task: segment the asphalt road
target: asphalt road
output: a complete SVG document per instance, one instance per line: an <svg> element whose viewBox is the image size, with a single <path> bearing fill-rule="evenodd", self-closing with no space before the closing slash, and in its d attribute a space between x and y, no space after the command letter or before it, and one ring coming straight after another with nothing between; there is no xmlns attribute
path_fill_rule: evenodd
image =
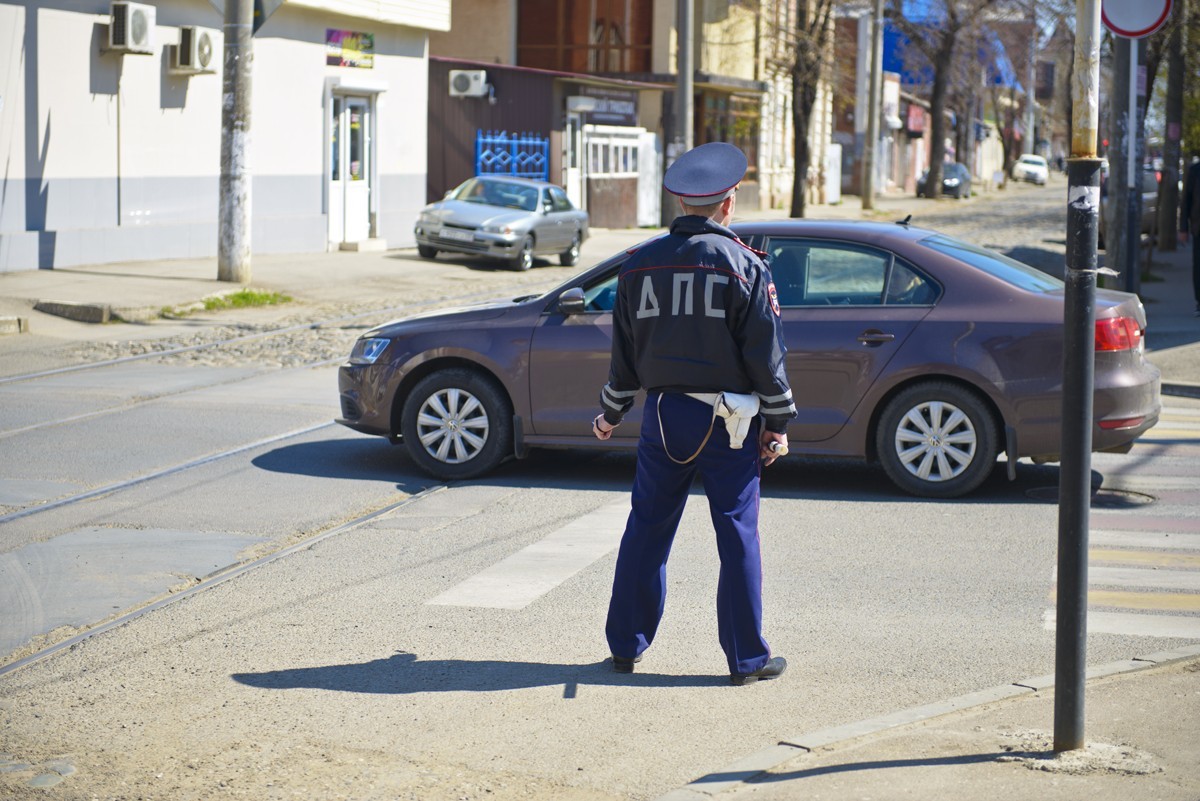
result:
<svg viewBox="0 0 1200 801"><path fill-rule="evenodd" d="M767 472L763 496L765 633L791 666L783 679L742 688L729 686L715 626L716 552L702 495L690 503L672 556L667 613L657 641L633 676L618 676L604 664L603 618L633 467L633 456L540 451L481 480L443 486L418 472L402 450L336 426L334 365L285 367L267 343L232 360L184 356L0 384L0 443L7 467L0 489L0 650L6 663L109 621L120 623L0 677L0 796L41 799L40 777L60 798L650 799L790 735L875 716L1052 671L1057 511L1052 495L1058 468L1022 465L1013 484L999 470L976 496L947 503L904 497L873 467L788 458ZM1200 402L1172 398L1168 419L1128 456L1097 456L1094 466L1110 492L1092 517L1100 542L1132 533L1190 543L1200 529L1200 500L1192 467L1200 453ZM987 203L938 204L937 226L1034 260L1063 247L1052 223L1062 198L1032 191ZM1190 629L1122 629L1122 614L1188 619L1171 608L1128 610L1112 595L1089 639L1089 661L1101 663L1197 640ZM1111 578L1110 593L1148 578ZM140 615L122 617L156 599L165 602ZM236 562L255 565L220 582Z"/></svg>

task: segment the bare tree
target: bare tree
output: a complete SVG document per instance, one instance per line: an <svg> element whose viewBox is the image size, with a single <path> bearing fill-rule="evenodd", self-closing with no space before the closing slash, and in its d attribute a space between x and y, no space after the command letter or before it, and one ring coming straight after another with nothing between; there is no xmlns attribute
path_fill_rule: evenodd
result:
<svg viewBox="0 0 1200 801"><path fill-rule="evenodd" d="M807 193L807 172L811 162L810 131L819 85L825 73L832 33L832 16L835 0L796 0L795 23L793 30L794 58L791 63L792 108L795 166L790 217L804 217Z"/></svg>
<svg viewBox="0 0 1200 801"><path fill-rule="evenodd" d="M931 137L930 166L926 186L928 197L940 197L942 182L942 167L946 154L947 101L953 77L954 64L962 34L974 30L986 12L997 4L998 0L933 0L925 7L929 17L918 20L909 20L904 13L904 0L889 0L888 18L906 37L914 48L927 63L932 72L932 83L930 91Z"/></svg>

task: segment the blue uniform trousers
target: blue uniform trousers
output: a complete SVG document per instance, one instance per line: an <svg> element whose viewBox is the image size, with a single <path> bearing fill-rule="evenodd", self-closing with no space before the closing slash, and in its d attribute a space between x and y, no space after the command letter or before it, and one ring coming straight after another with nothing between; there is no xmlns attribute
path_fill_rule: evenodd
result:
<svg viewBox="0 0 1200 801"><path fill-rule="evenodd" d="M758 454L758 420L753 423L741 449L731 449L723 419L712 420L712 406L682 394L649 394L642 422L632 496L632 509L620 546L606 628L611 654L628 658L637 657L652 643L664 609L666 590L666 562L695 474L700 474L709 504L721 564L717 592L718 637L732 673L750 674L764 666L771 654L761 632L761 563L758 532L760 464ZM659 426L660 413L666 442L674 459L685 460L697 450L712 422L712 435L697 458L687 465L676 464L665 452Z"/></svg>

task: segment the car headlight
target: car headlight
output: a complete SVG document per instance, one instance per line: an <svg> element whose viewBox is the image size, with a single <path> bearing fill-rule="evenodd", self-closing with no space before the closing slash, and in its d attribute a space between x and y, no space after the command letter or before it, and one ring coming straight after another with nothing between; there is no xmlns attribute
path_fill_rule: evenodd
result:
<svg viewBox="0 0 1200 801"><path fill-rule="evenodd" d="M367 338L356 341L349 359L351 364L366 365L373 364L382 354L391 340L383 338Z"/></svg>
<svg viewBox="0 0 1200 801"><path fill-rule="evenodd" d="M419 216L419 222L426 225L438 223L438 218L434 213L422 211Z"/></svg>
<svg viewBox="0 0 1200 801"><path fill-rule="evenodd" d="M511 224L486 224L481 226L480 230L487 233L504 234L512 234L516 232Z"/></svg>
<svg viewBox="0 0 1200 801"><path fill-rule="evenodd" d="M955 178L949 178L945 180L945 185L952 187L955 187L959 185L959 179Z"/></svg>

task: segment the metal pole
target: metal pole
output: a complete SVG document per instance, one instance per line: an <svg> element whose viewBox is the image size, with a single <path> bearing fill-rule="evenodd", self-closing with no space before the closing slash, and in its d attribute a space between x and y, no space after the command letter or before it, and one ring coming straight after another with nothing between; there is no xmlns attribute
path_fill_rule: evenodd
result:
<svg viewBox="0 0 1200 801"><path fill-rule="evenodd" d="M250 222L251 218L251 180L247 162L251 116L251 100L253 0L225 0L224 47L219 215L218 280L246 284L251 278Z"/></svg>
<svg viewBox="0 0 1200 801"><path fill-rule="evenodd" d="M1068 197L1065 300L1061 462L1059 492L1054 751L1084 748L1084 692L1086 673L1087 568L1094 374L1094 342L1100 161L1096 156L1099 96L1100 0L1076 0L1077 15L1073 96L1072 152L1068 165Z"/></svg>
<svg viewBox="0 0 1200 801"><path fill-rule="evenodd" d="M1132 159L1134 128L1131 122L1130 92L1135 90L1128 84L1135 72L1132 66L1131 39L1114 35L1112 46L1112 71L1111 86L1112 112L1110 116L1111 133L1109 155L1110 159L1106 201L1106 265L1123 277L1111 280L1123 282L1129 266L1134 260L1133 252L1136 246L1136 236L1131 236L1130 219Z"/></svg>
<svg viewBox="0 0 1200 801"><path fill-rule="evenodd" d="M874 209L874 197L876 189L876 158L879 136L879 119L881 110L882 34L883 0L875 0L872 21L867 129L863 146L862 183L861 207L867 210Z"/></svg>
<svg viewBox="0 0 1200 801"><path fill-rule="evenodd" d="M1028 84L1026 94L1026 133L1024 141L1023 153L1030 154L1035 152L1036 139L1035 130L1036 126L1035 117L1036 91L1036 53L1038 37L1036 6L1036 0L1030 4L1031 29L1028 64Z"/></svg>
<svg viewBox="0 0 1200 801"><path fill-rule="evenodd" d="M694 29L692 0L679 0L678 5L679 23L678 27L679 49L676 104L677 128L676 137L682 148L678 155L689 151L694 144L693 118L694 114L693 103L694 56L693 52L694 38Z"/></svg>
<svg viewBox="0 0 1200 801"><path fill-rule="evenodd" d="M1137 39L1132 39L1130 45L1128 135L1127 143L1128 189L1128 198L1126 210L1126 238L1125 263L1123 267L1123 290L1136 294L1140 288L1141 221L1142 209L1141 178L1144 144L1143 140L1144 128L1141 122L1141 107L1139 99L1144 85L1141 75L1144 68L1145 48L1141 48Z"/></svg>

